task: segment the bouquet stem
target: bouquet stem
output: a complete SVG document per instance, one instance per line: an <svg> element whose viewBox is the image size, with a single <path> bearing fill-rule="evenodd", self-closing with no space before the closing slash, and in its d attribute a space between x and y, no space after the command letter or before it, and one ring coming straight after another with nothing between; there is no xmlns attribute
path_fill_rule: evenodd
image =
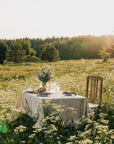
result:
<svg viewBox="0 0 114 144"><path fill-rule="evenodd" d="M47 83L48 82L43 82L42 80L42 87L45 88Z"/></svg>

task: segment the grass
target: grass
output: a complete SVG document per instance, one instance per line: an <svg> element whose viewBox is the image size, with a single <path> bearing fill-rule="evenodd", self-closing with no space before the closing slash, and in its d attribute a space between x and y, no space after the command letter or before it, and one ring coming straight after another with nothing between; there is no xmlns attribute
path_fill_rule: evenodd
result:
<svg viewBox="0 0 114 144"><path fill-rule="evenodd" d="M65 143L69 142L69 144L78 143L83 143L88 137L91 141L87 143L95 143L94 139L97 137L97 130L98 132L97 125L102 124L100 115L97 119L93 118L92 121L93 125L88 122L89 121L84 122L84 121L77 125L74 130L72 126L68 128L64 129L59 122L58 127L61 131L61 133L55 133L59 136L58 140L54 138L54 133L50 133L51 136L49 140L49 135L46 136L46 131L51 128L50 125L46 125L45 128L46 130L42 130L41 132L36 132L36 136L28 138L32 133L33 135L33 130L32 126L34 122L29 118L25 115L18 119L13 123L9 122L11 114L14 107L14 105L20 93L28 88L38 89L40 86L40 82L36 75L36 71L40 71L44 63L21 63L23 64L18 64L0 65L0 120L8 124L9 129L7 133L0 133L0 139L2 144L9 143L15 143L17 140L17 144L23 141L26 143L30 143L35 142L32 144L39 143L55 143L56 140L59 143ZM111 135L108 130L112 129L114 125L113 109L114 97L114 87L113 89L114 81L114 60L112 59L105 63L100 60L87 60L81 59L83 60L77 60L61 61L49 63L45 64L54 72L53 77L51 81L56 81L62 91L71 91L75 92L80 95L85 96L86 80L87 76L90 75L100 76L103 77L103 94L102 109L99 115L103 112L108 115L105 118L105 120L109 121L109 124L103 124L108 126L107 132L111 140ZM84 128L88 125L90 125L90 129L96 129L95 133L88 134L85 138L80 136L84 132ZM26 124L27 130L25 134L25 132L15 133L14 129L20 125L24 125L26 120L27 126ZM102 138L98 142L105 143L105 137L107 136L102 134ZM38 134L42 138L38 141ZM63 138L66 134L67 133L66 140ZM73 138L71 134L74 134L76 137ZM93 139L90 138L90 135L93 135ZM46 137L44 141L42 136ZM80 133L75 133L76 130ZM57 126L55 121L54 125ZM85 132L89 129L85 130ZM69 134L68 132L69 128Z"/></svg>

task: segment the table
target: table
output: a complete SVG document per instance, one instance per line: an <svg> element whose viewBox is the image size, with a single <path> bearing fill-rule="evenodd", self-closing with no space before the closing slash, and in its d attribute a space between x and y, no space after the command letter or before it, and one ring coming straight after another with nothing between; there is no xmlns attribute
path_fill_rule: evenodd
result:
<svg viewBox="0 0 114 144"><path fill-rule="evenodd" d="M87 116L88 112L89 112L89 108L87 98L82 96L76 95L70 96L66 96L61 93L63 92L52 93L51 96L47 97L42 97L39 95L26 92L23 92L20 96L16 104L16 107L17 109L21 107L25 109L25 110L29 115L31 117L36 121L39 121L40 126L41 124L41 123L45 116L44 115L44 110L43 106L46 104L48 104L48 109L51 113L53 111L52 106L52 104L55 108L58 104L60 109L61 110L65 110L59 114L62 118L66 126L74 121L79 121L80 118L82 118L82 116Z"/></svg>

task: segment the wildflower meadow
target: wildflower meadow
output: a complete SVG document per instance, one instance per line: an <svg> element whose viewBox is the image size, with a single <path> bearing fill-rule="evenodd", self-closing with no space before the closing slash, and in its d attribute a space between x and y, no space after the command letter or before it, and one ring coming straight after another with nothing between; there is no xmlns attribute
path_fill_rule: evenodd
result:
<svg viewBox="0 0 114 144"><path fill-rule="evenodd" d="M114 114L113 116L114 109L113 104L114 106L114 59L111 59L107 62L103 62L99 59L95 60L88 60L82 59L80 60L74 60L62 61L46 63L25 63L0 65L0 144L113 144L114 140ZM101 109L95 109L88 117L84 117L78 121L74 121L71 125L65 126L63 121L61 118L59 113L63 110L61 107L54 105L53 108L56 109L56 112L46 113L41 126L35 127L36 123L22 108L18 109L15 109L15 104L19 95L28 88L34 89L38 89L40 86L40 81L37 77L36 72L40 72L43 65L49 68L52 72L52 78L49 83L50 86L52 82L56 82L55 88L57 85L61 91L71 91L77 93L78 95L85 96L86 86L86 80L88 75L100 76L103 77L103 88ZM14 111L17 113L18 117L13 121L11 120L12 112ZM46 106L48 107L48 103Z"/></svg>

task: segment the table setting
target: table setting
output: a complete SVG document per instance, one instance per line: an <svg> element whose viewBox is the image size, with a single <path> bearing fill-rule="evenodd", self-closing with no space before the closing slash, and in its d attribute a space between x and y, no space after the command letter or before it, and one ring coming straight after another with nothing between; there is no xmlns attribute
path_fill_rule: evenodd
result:
<svg viewBox="0 0 114 144"><path fill-rule="evenodd" d="M33 118L34 121L38 121L37 122L38 125L42 125L42 122L45 117L45 108L43 107L46 107L49 113L56 112L54 111L58 112L59 116L63 119L64 123L66 126L70 124L75 121L79 121L83 116L87 116L89 111L89 108L87 98L79 95L74 92L66 91L60 91L59 87L56 84L56 82L52 82L54 86L53 88L49 90L50 89L46 88L46 85L51 78L51 73L48 69L47 73L43 68L40 73L37 73L37 76L42 83L42 85L41 87L37 89L33 89L29 88L22 92L20 96L18 98L16 102L15 107L16 109L23 108L28 115ZM12 115L12 119L14 119L16 118L15 113ZM57 107L59 107L59 110L57 110Z"/></svg>

